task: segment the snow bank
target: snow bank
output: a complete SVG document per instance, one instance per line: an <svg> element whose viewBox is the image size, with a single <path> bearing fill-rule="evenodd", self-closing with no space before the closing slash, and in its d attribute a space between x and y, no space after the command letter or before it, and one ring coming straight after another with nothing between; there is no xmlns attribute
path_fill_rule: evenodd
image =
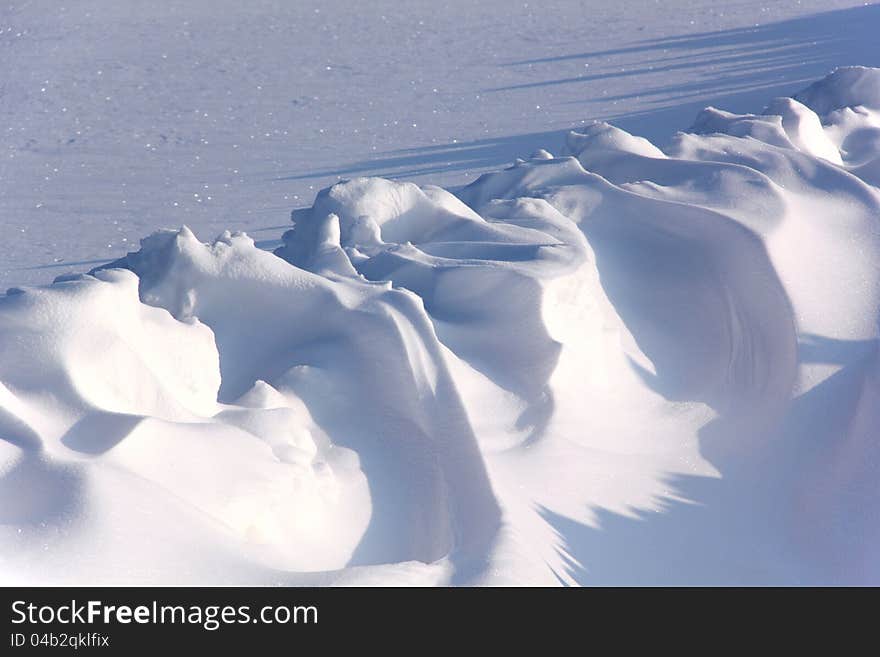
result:
<svg viewBox="0 0 880 657"><path fill-rule="evenodd" d="M880 315L880 70L840 69L792 99L775 99L761 115L737 115L709 107L665 149L609 125L598 123L570 135L562 158L543 151L457 191L366 177L340 183L320 193L311 208L293 213L293 226L274 255L261 250L243 233L226 233L207 245L186 229L158 232L142 241L141 249L104 268L45 287L10 291L0 305L0 576L7 583L158 582L329 584L777 583L880 583L880 487L878 319Z"/></svg>

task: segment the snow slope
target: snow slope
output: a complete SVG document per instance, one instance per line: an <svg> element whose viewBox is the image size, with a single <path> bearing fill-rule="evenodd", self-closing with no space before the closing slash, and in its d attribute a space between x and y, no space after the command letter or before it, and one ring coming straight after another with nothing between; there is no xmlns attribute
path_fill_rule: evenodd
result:
<svg viewBox="0 0 880 657"><path fill-rule="evenodd" d="M0 302L0 580L7 583L539 584L880 584L880 357L878 351L880 308L880 69L844 67L789 98L772 99L761 114L737 114L709 107L664 147L603 122L572 131L558 158L544 150L455 190L378 178L354 178L320 191L311 208L298 210L274 254L260 248L244 233L228 233L204 244L187 228L155 232L124 258L84 275L64 275L52 286L12 289Z"/></svg>

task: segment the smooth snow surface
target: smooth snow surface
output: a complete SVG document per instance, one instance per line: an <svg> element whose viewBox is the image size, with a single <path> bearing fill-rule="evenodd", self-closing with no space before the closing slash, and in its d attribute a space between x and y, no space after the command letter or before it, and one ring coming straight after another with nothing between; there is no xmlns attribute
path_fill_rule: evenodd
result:
<svg viewBox="0 0 880 657"><path fill-rule="evenodd" d="M558 154L566 131L599 118L661 144L707 104L738 112L759 111L769 97L789 96L840 65L880 66L880 5L865 5L864 0L519 0L97 0L1 0L0 19L0 288L40 284L120 258L156 228L187 225L205 240L231 227L248 232L262 249L276 249L290 208L309 206L318 191L344 178L376 176L448 186L469 183L479 173L500 168L541 148Z"/></svg>
<svg viewBox="0 0 880 657"><path fill-rule="evenodd" d="M293 225L273 254L242 233L226 233L204 244L188 228L155 232L133 253L88 275L63 276L51 286L10 290L0 303L0 580L7 583L523 584L880 584L880 334L880 69L846 67L753 115L706 108L664 147L602 122L571 131L562 154L541 152L456 190L378 178L354 178L320 191L310 209L293 211Z"/></svg>

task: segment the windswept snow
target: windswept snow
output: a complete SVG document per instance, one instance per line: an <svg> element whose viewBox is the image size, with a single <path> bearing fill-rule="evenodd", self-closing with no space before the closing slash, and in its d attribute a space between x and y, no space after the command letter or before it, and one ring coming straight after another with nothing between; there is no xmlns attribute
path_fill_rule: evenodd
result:
<svg viewBox="0 0 880 657"><path fill-rule="evenodd" d="M565 131L602 119L660 144L708 104L736 112L757 111L773 96L790 96L839 65L880 66L877 38L880 5L857 0L626 0L522 0L515 2L456 0L164 0L157 2L130 0L5 0L0 3L0 292L11 286L43 284L58 275L80 272L121 257L156 228L186 225L205 240L230 227L247 231L263 249L276 249L289 208L309 206L318 191L343 179L370 175L444 186L462 185L541 148L559 154Z"/></svg>
<svg viewBox="0 0 880 657"><path fill-rule="evenodd" d="M239 231L203 244L189 228L155 232L133 253L84 275L64 275L51 286L12 289L0 302L0 579L5 583L565 584L880 584L880 333L880 69L843 67L791 98L773 98L759 114L740 114L709 107L664 147L601 121L572 131L559 157L544 150L455 190L378 178L354 178L321 190L310 209L293 211L293 225L273 254Z"/></svg>

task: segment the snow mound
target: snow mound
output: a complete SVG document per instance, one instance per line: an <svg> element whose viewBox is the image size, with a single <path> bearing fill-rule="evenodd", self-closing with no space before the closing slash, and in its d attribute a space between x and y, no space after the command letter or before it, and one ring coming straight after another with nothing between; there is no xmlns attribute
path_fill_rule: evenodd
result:
<svg viewBox="0 0 880 657"><path fill-rule="evenodd" d="M665 149L601 122L569 135L565 156L542 151L456 191L368 177L342 182L320 193L311 208L297 211L275 254L260 250L246 234L228 232L205 244L188 229L160 231L141 241L141 249L104 268L45 287L12 290L0 300L0 576L5 583L516 584L731 584L880 583L880 470L880 333L880 70L846 67L792 98L774 99L760 115L738 115L709 107Z"/></svg>
<svg viewBox="0 0 880 657"><path fill-rule="evenodd" d="M876 110L880 109L880 69L857 66L839 68L826 77L796 95L796 99L820 115L826 115L835 110L860 106Z"/></svg>

